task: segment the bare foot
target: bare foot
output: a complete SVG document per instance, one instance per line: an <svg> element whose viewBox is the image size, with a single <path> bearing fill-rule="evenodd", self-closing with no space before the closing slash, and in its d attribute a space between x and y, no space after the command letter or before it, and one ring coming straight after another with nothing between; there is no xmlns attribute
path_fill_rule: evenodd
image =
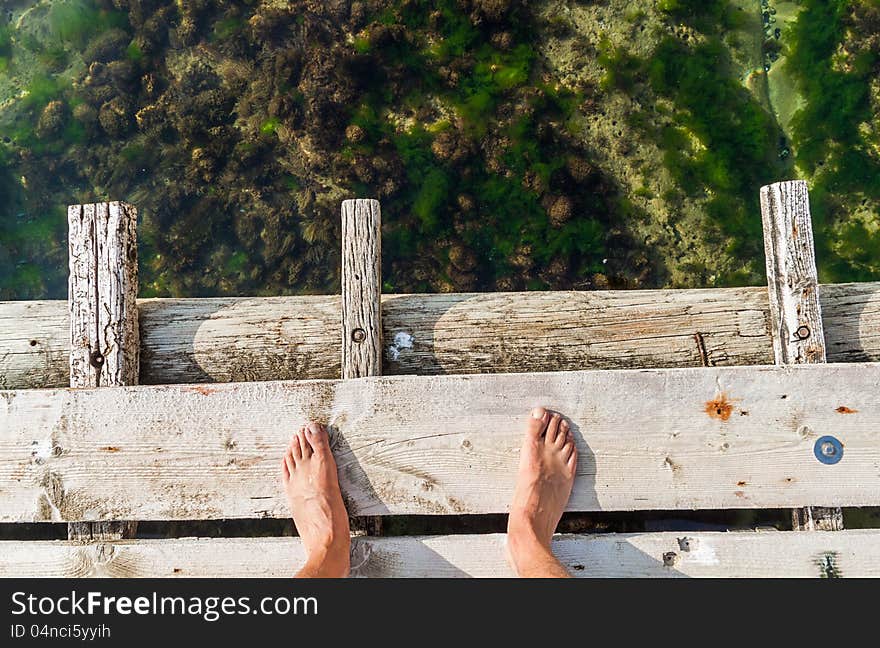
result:
<svg viewBox="0 0 880 648"><path fill-rule="evenodd" d="M311 422L295 433L282 461L282 480L295 525L308 554L306 566L296 575L302 577L344 577L348 575L350 566L350 534L348 516L342 498L338 480L336 464L329 446L329 439L326 429L316 422Z"/></svg>
<svg viewBox="0 0 880 648"><path fill-rule="evenodd" d="M508 552L513 566L520 576L569 576L565 570L553 556L550 548L552 537L570 496L577 465L577 452L569 424L557 413L536 407L529 418L520 457L520 465L508 523Z"/></svg>

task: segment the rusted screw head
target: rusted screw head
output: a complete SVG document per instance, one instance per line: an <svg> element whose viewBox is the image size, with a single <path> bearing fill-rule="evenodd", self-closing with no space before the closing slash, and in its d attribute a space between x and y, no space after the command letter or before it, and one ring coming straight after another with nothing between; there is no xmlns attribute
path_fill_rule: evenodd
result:
<svg viewBox="0 0 880 648"><path fill-rule="evenodd" d="M366 338L366 333L362 328L357 328L352 331L352 340L357 343L362 343Z"/></svg>
<svg viewBox="0 0 880 648"><path fill-rule="evenodd" d="M809 327L805 325L801 325L796 331L797 338L802 340L809 338L811 333Z"/></svg>

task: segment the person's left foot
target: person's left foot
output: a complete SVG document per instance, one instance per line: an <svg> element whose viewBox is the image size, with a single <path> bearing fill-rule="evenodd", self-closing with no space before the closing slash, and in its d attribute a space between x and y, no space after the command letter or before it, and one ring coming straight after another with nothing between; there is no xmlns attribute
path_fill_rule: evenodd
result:
<svg viewBox="0 0 880 648"><path fill-rule="evenodd" d="M344 577L348 575L350 566L350 533L348 516L342 499L335 461L329 446L329 438L326 429L318 423L310 422L294 435L282 461L282 479L296 528L308 553L308 565L318 570L310 570L310 575L333 577Z"/></svg>

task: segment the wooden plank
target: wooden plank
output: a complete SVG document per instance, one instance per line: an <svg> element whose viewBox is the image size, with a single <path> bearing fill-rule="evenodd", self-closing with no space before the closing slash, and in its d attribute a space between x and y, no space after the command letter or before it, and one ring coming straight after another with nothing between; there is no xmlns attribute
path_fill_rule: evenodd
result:
<svg viewBox="0 0 880 648"><path fill-rule="evenodd" d="M136 209L124 203L113 202L70 206L68 210L70 265L69 293L70 325L70 387L97 387L103 385L128 385L137 383L139 367L138 310L136 298L138 283L136 228Z"/></svg>
<svg viewBox="0 0 880 648"><path fill-rule="evenodd" d="M767 289L758 287L702 290L489 293L482 294L382 295L384 375L517 372L591 368L642 368L703 366L694 336L698 331L704 340L709 365L771 364L774 360L769 333ZM339 296L140 300L142 384L190 383L331 378L340 376ZM62 387L68 385L68 321L66 301L0 302L0 388ZM820 294L829 362L880 361L880 283L822 285Z"/></svg>
<svg viewBox="0 0 880 648"><path fill-rule="evenodd" d="M381 278L381 215L379 202L375 200L358 199L342 201L342 241L341 286L342 335L341 374L343 379L382 375ZM350 528L353 535L380 535L382 527L381 517L376 516L350 518Z"/></svg>
<svg viewBox="0 0 880 648"><path fill-rule="evenodd" d="M760 194L763 225L771 323L771 336L776 364L817 364L826 362L826 350L823 323L819 298L819 288L807 186L806 182L799 180L775 183L761 188ZM841 508L796 508L792 512L792 522L794 530L838 530L843 528L843 513Z"/></svg>
<svg viewBox="0 0 880 648"><path fill-rule="evenodd" d="M776 183L762 187L760 192L768 283L772 341L776 364L801 364L826 362L823 322L818 294L818 283L811 220L806 182L799 180Z"/></svg>
<svg viewBox="0 0 880 648"><path fill-rule="evenodd" d="M568 511L645 510L877 505L880 501L880 401L880 364L762 367L598 371L434 377L383 377L348 380L0 392L0 521L288 517L287 506L278 487L278 460L294 427L313 418L329 425L344 495L352 515L504 513L511 496L525 413L540 403L570 416L579 448L578 474ZM845 444L845 458L835 465L824 465L813 456L816 439L831 432Z"/></svg>
<svg viewBox="0 0 880 648"><path fill-rule="evenodd" d="M119 202L69 206L68 210L70 265L68 306L70 327L70 388L123 386L138 384L139 364L139 340L137 299L138 269L136 230L137 220L135 207ZM134 537L137 523L108 521L104 522L72 522L68 528L68 539L86 542Z"/></svg>
<svg viewBox="0 0 880 648"><path fill-rule="evenodd" d="M381 289L381 218L379 201L367 199L342 201L342 378L352 378L381 375L382 368Z"/></svg>
<svg viewBox="0 0 880 648"><path fill-rule="evenodd" d="M880 577L880 530L860 530L835 533L749 532L702 532L577 535L559 535L554 539L553 551L575 577L638 577L661 578L688 577ZM59 541L0 541L0 577L290 577L306 558L299 538L280 538L198 538L126 541L85 546ZM505 556L505 536L500 534L417 537L353 538L352 575L356 577L513 577Z"/></svg>

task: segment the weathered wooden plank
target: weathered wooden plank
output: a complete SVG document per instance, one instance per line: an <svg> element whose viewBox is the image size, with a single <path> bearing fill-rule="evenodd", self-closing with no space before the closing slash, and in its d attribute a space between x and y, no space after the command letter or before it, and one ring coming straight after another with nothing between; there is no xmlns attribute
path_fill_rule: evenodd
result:
<svg viewBox="0 0 880 648"><path fill-rule="evenodd" d="M661 578L688 577L880 577L880 530L860 530L835 533L747 532L701 532L576 535L555 536L553 551L576 577L638 577ZM299 538L281 538L198 538L126 541L85 546L59 541L0 541L0 577L290 577L306 558ZM514 575L505 559L505 536L497 534L418 537L354 538L352 548L352 577L510 577Z"/></svg>
<svg viewBox="0 0 880 648"><path fill-rule="evenodd" d="M381 215L379 202L375 200L345 200L342 205L342 254L341 273L342 347L341 362L343 379L382 375L381 276ZM379 535L381 531L381 517L377 516L353 517L350 521L351 532L355 535Z"/></svg>
<svg viewBox="0 0 880 648"><path fill-rule="evenodd" d="M367 199L343 200L342 207L342 267L341 271L342 301L342 378L352 378L382 375L381 276L381 218L379 201Z"/></svg>
<svg viewBox="0 0 880 648"><path fill-rule="evenodd" d="M767 289L758 287L702 290L490 293L480 294L383 295L384 374L429 374L518 372L584 368L691 367L703 365L693 333L702 333L709 365L771 364L773 355L769 334ZM340 376L339 296L140 300L141 340L141 384L151 384L333 378ZM0 302L0 388L60 387L68 385L68 321L66 301ZM822 285L821 300L829 362L880 361L880 283Z"/></svg>
<svg viewBox="0 0 880 648"><path fill-rule="evenodd" d="M0 392L0 521L288 517L287 507L278 486L278 459L294 428L308 418L329 424L343 490L352 515L505 513L512 490L525 413L536 404L560 410L571 418L579 450L578 478L567 510L573 511L826 506L860 506L880 504L880 401L880 364L833 364L814 366L634 370L428 377L384 377L349 380ZM845 458L835 465L824 465L813 456L816 439L831 432L845 444Z"/></svg>
<svg viewBox="0 0 880 648"><path fill-rule="evenodd" d="M761 188L760 194L763 225L771 323L771 336L776 364L816 364L826 362L826 349L819 295L819 288L807 186L806 182L800 180L775 183ZM838 530L843 528L843 513L841 508L807 507L792 510L792 525L795 530Z"/></svg>
<svg viewBox="0 0 880 648"><path fill-rule="evenodd" d="M69 206L68 210L70 265L69 291L70 327L70 386L75 387L95 387L103 385L137 384L139 350L137 292L138 280L136 231L136 212L133 206L118 202Z"/></svg>
<svg viewBox="0 0 880 648"><path fill-rule="evenodd" d="M70 265L68 306L70 315L70 387L77 388L137 385L139 374L139 338L137 298L138 280L137 240L136 233L137 219L135 207L119 202L71 205L68 209ZM136 522L71 522L68 527L68 539L85 542L135 537Z"/></svg>

